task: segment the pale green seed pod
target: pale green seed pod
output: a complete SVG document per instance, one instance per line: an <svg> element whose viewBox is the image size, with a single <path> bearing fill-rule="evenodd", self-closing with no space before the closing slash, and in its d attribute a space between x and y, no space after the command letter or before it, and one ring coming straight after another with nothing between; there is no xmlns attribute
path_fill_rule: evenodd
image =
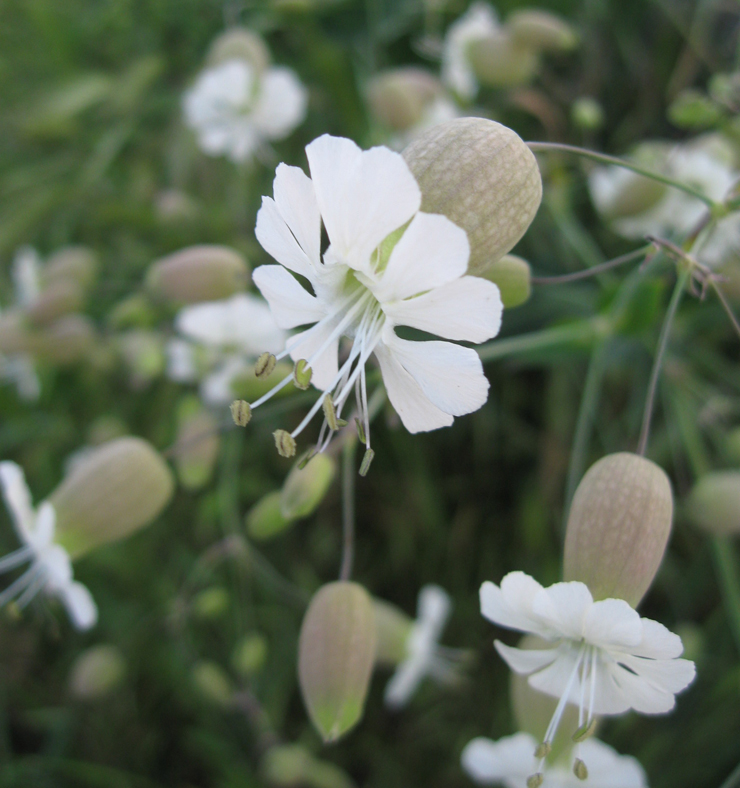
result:
<svg viewBox="0 0 740 788"><path fill-rule="evenodd" d="M154 520L170 500L174 487L173 477L165 462L149 443L140 438L129 436L114 440L95 449L77 465L48 498L56 511L56 539L74 559L101 545L123 538Z"/></svg>
<svg viewBox="0 0 740 788"><path fill-rule="evenodd" d="M247 61L260 75L270 64L270 52L264 41L257 35L246 28L232 27L214 40L209 50L206 61L208 67L216 66L233 59Z"/></svg>
<svg viewBox="0 0 740 788"><path fill-rule="evenodd" d="M281 491L274 491L264 496L250 509L245 518L247 532L250 537L257 541L263 541L275 537L287 529L294 521L285 517L282 513L281 502Z"/></svg>
<svg viewBox="0 0 740 788"><path fill-rule="evenodd" d="M517 134L501 124L481 118L459 118L432 128L406 148L403 155L422 190L422 211L443 214L466 231L471 250L468 273L476 275L511 249L522 236L535 216L541 200L542 188L540 173L535 157Z"/></svg>
<svg viewBox="0 0 740 788"><path fill-rule="evenodd" d="M719 536L740 535L740 470L727 470L710 472L700 477L692 489L686 502L686 512L695 525L708 533Z"/></svg>
<svg viewBox="0 0 740 788"><path fill-rule="evenodd" d="M43 290L35 300L24 309L24 313L30 323L34 326L47 326L63 316L79 310L84 302L84 294L80 285L70 280L64 281L60 280L52 284Z"/></svg>
<svg viewBox="0 0 740 788"><path fill-rule="evenodd" d="M156 297L179 304L186 304L223 299L244 290L249 280L249 271L246 261L238 252L225 246L209 245L199 245L186 248L158 260L151 265L146 277L146 287Z"/></svg>
<svg viewBox="0 0 740 788"><path fill-rule="evenodd" d="M202 696L208 701L215 705L225 707L230 705L234 696L234 688L228 675L215 662L204 660L197 663L192 669L191 676L193 683Z"/></svg>
<svg viewBox="0 0 740 788"><path fill-rule="evenodd" d="M193 409L193 400L188 399L183 404L179 412L177 439L173 452L175 466L179 482L186 490L200 490L210 481L219 452L221 443L218 421L213 414L198 405Z"/></svg>
<svg viewBox="0 0 740 788"><path fill-rule="evenodd" d="M564 580L584 582L589 588L595 600L621 597L635 609L649 587L660 565L671 530L673 503L670 483L664 471L654 463L638 455L624 452L606 456L592 465L579 484L574 496L567 524L564 554Z"/></svg>
<svg viewBox="0 0 740 788"><path fill-rule="evenodd" d="M114 645L101 644L87 649L80 654L72 665L69 678L69 690L71 695L80 700L94 700L104 697L121 684L126 672L126 661L120 650Z"/></svg>
<svg viewBox="0 0 740 788"><path fill-rule="evenodd" d="M396 666L408 656L407 643L414 623L413 619L396 606L377 598L373 598L377 638L376 649L376 664L388 666Z"/></svg>
<svg viewBox="0 0 740 788"><path fill-rule="evenodd" d="M332 457L322 453L315 456L301 469L300 462L294 466L284 482L280 496L280 507L283 517L288 520L292 520L309 516L319 505L325 496L336 475L336 460Z"/></svg>
<svg viewBox="0 0 740 788"><path fill-rule="evenodd" d="M376 645L376 631L372 599L363 587L355 583L341 581L326 584L312 598L301 627L298 652L298 674L302 695L311 721L325 742L334 742L344 735L359 722L362 715L375 657Z"/></svg>
<svg viewBox="0 0 740 788"><path fill-rule="evenodd" d="M232 668L240 675L247 677L253 676L260 672L266 664L269 651L268 639L259 632L251 632L244 636L237 644L232 654L231 661Z"/></svg>
<svg viewBox="0 0 740 788"><path fill-rule="evenodd" d="M372 114L381 124L395 131L404 131L416 125L422 120L425 110L432 101L443 92L442 85L434 75L422 69L414 67L406 67L384 71L378 74L368 83L367 92L368 105Z"/></svg>
<svg viewBox="0 0 740 788"><path fill-rule="evenodd" d="M475 40L468 46L468 57L477 79L483 85L495 88L509 88L523 85L532 81L539 66L539 58L537 52L532 48L518 44L504 31L498 31Z"/></svg>
<svg viewBox="0 0 740 788"><path fill-rule="evenodd" d="M29 338L30 351L38 358L59 365L72 364L78 361L89 352L94 343L95 335L93 325L87 317L79 314L69 314L60 318L44 328L33 333Z"/></svg>
<svg viewBox="0 0 740 788"><path fill-rule="evenodd" d="M84 292L88 290L95 280L99 261L93 251L83 246L69 246L58 250L48 259L41 272L41 279L44 290L60 282L75 282Z"/></svg>
<svg viewBox="0 0 740 788"><path fill-rule="evenodd" d="M479 275L497 285L499 289L504 308L513 308L527 302L531 295L531 269L526 260L515 255L507 254L484 269Z"/></svg>
<svg viewBox="0 0 740 788"><path fill-rule="evenodd" d="M308 786L312 788L354 788L354 784L343 770L332 764L316 758L303 746L296 744L272 746L264 756L261 765L261 770L266 781L273 785L294 788L298 786Z"/></svg>
<svg viewBox="0 0 740 788"><path fill-rule="evenodd" d="M549 12L537 9L526 9L514 12L507 17L505 28L511 35L513 40L519 45L543 52L569 51L577 47L580 39L573 27L560 17Z"/></svg>

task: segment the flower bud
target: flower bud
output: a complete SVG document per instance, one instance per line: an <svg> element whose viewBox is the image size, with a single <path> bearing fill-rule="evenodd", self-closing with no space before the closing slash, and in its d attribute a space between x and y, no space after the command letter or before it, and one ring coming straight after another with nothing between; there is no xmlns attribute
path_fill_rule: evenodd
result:
<svg viewBox="0 0 740 788"><path fill-rule="evenodd" d="M507 88L526 84L534 78L539 64L538 54L533 49L517 44L505 31L497 31L472 41L468 48L468 56L477 79L483 85L496 88Z"/></svg>
<svg viewBox="0 0 740 788"><path fill-rule="evenodd" d="M177 441L174 448L174 462L180 484L188 490L197 490L209 483L220 448L219 424L215 417L208 411L200 407L197 398L188 398L181 404L179 411Z"/></svg>
<svg viewBox="0 0 740 788"><path fill-rule="evenodd" d="M331 457L322 453L314 456L305 467L301 468L301 463L297 463L292 469L285 481L280 496L280 508L283 516L289 520L307 517L317 508L326 494L336 474L336 461Z"/></svg>
<svg viewBox="0 0 740 788"><path fill-rule="evenodd" d="M231 664L235 671L241 675L247 677L252 676L260 672L266 663L268 654L268 642L264 635L258 632L253 632L244 636L239 642L235 648L231 658Z"/></svg>
<svg viewBox="0 0 740 788"><path fill-rule="evenodd" d="M195 686L206 700L218 706L230 706L234 693L234 689L228 675L214 662L204 660L197 663L194 667L191 674L192 680Z"/></svg>
<svg viewBox="0 0 740 788"><path fill-rule="evenodd" d="M281 491L274 491L264 496L250 509L245 518L247 532L250 537L258 541L264 541L280 534L292 524L293 520L287 518L282 514L281 499L282 495Z"/></svg>
<svg viewBox="0 0 740 788"><path fill-rule="evenodd" d="M696 526L713 535L723 536L740 534L740 470L727 470L710 472L700 477L692 489L687 500L686 510L689 517Z"/></svg>
<svg viewBox="0 0 740 788"><path fill-rule="evenodd" d="M171 472L159 454L143 439L129 436L117 439L91 451L85 459L74 467L70 473L49 497L56 513L56 539L74 559L96 547L124 537L155 519L170 499L174 486Z"/></svg>
<svg viewBox="0 0 740 788"><path fill-rule="evenodd" d="M403 154L422 191L422 211L443 214L466 231L471 250L468 273L476 275L511 249L522 236L536 214L542 196L542 185L538 165L532 153L515 132L496 122L480 118L459 118L432 128L412 143Z"/></svg>
<svg viewBox="0 0 740 788"><path fill-rule="evenodd" d="M94 341L94 329L90 320L81 314L69 314L57 320L43 329L33 333L30 337L30 351L38 358L59 365L72 364L81 359L90 349Z"/></svg>
<svg viewBox="0 0 740 788"><path fill-rule="evenodd" d="M158 260L151 265L146 277L146 285L149 291L157 297L178 303L192 303L225 299L244 289L249 279L249 272L246 262L242 256L234 250L224 246L210 245L199 245L186 248Z"/></svg>
<svg viewBox="0 0 740 788"><path fill-rule="evenodd" d="M573 27L560 17L546 11L535 9L527 9L514 12L507 17L505 28L518 45L528 47L540 52L552 52L573 50L578 44L578 37Z"/></svg>
<svg viewBox="0 0 740 788"><path fill-rule="evenodd" d="M207 66L212 67L234 59L246 61L260 74L270 65L270 55L268 47L260 37L249 30L241 27L233 27L214 39L207 56Z"/></svg>
<svg viewBox="0 0 740 788"><path fill-rule="evenodd" d="M325 585L314 595L304 618L299 638L298 675L303 698L311 720L326 743L336 741L358 723L362 715L375 656L376 644L376 632L372 600L364 588L355 583L340 581Z"/></svg>
<svg viewBox="0 0 740 788"><path fill-rule="evenodd" d="M91 250L83 246L69 246L61 249L56 252L48 259L41 272L41 279L44 290L52 287L59 282L72 282L78 285L83 291L87 291L95 280L98 264L97 258Z"/></svg>
<svg viewBox="0 0 740 788"><path fill-rule="evenodd" d="M635 609L650 585L661 563L671 528L673 504L670 482L664 471L659 466L639 455L624 452L605 456L589 469L576 489L567 524L564 555L564 580L581 581L589 587L594 599L622 598Z"/></svg>
<svg viewBox="0 0 740 788"><path fill-rule="evenodd" d="M93 700L103 697L108 694L120 684L126 674L126 662L121 652L115 645L98 645L87 649L80 654L72 665L69 680L70 693L79 700Z"/></svg>
<svg viewBox="0 0 740 788"><path fill-rule="evenodd" d="M376 649L376 663L384 665L395 666L402 662L407 656L407 643L414 623L413 619L396 606L373 597L377 638Z"/></svg>
<svg viewBox="0 0 740 788"><path fill-rule="evenodd" d="M83 291L79 284L73 281L60 281L52 284L47 288L30 304L24 309L24 313L32 325L39 326L46 326L61 317L76 311L80 309L84 301Z"/></svg>
<svg viewBox="0 0 740 788"><path fill-rule="evenodd" d="M413 67L407 67L388 70L377 75L368 83L367 96L371 112L380 123L395 131L404 131L421 122L425 110L431 101L442 93L442 85L432 74L422 69Z"/></svg>
<svg viewBox="0 0 740 788"><path fill-rule="evenodd" d="M513 308L526 302L531 297L531 270L529 264L523 259L515 255L508 254L487 266L479 275L497 285L501 295L502 303L505 308Z"/></svg>

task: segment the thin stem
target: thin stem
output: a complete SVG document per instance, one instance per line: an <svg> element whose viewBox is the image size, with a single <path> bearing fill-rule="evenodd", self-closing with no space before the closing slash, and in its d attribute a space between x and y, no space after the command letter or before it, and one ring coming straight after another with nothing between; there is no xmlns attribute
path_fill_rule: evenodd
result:
<svg viewBox="0 0 740 788"><path fill-rule="evenodd" d="M342 556L339 580L346 581L351 577L354 555L355 519L355 457L357 445L357 439L349 439L344 444L342 454L342 517L343 539Z"/></svg>
<svg viewBox="0 0 740 788"><path fill-rule="evenodd" d="M709 281L721 303L736 332L740 335L740 324L735 316L733 311L717 281L710 277Z"/></svg>
<svg viewBox="0 0 740 788"><path fill-rule="evenodd" d="M563 275L539 277L535 276L531 277L531 283L539 285L563 284L588 278L641 258L645 256L651 247L651 245L642 248L584 270Z"/></svg>
<svg viewBox="0 0 740 788"><path fill-rule="evenodd" d="M556 151L569 153L600 162L617 166L630 170L638 174L682 191L698 199L711 209L715 209L716 203L704 194L688 185L680 183L669 178L641 167L619 158L575 146L560 143L540 142L528 142L528 147L534 152Z"/></svg>
<svg viewBox="0 0 740 788"><path fill-rule="evenodd" d="M636 453L644 457L648 440L658 381L674 317L690 276L690 269L685 269L680 273L671 298L661 331L658 347L651 374L639 440Z"/></svg>
<svg viewBox="0 0 740 788"><path fill-rule="evenodd" d="M714 536L711 540L713 558L725 607L729 620L730 626L738 648L740 648L740 578L732 543L725 537Z"/></svg>

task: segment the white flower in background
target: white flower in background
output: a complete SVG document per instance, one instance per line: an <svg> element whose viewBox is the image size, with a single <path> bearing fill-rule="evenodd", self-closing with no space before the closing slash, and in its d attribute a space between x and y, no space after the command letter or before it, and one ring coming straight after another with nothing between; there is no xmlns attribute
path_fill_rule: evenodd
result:
<svg viewBox="0 0 740 788"><path fill-rule="evenodd" d="M616 166L596 167L589 175L589 187L596 209L607 218L615 231L626 238L642 238L648 234L675 239L690 233L707 211L707 206L700 200L673 187L664 187L658 197L646 208L609 219L615 207L629 191L637 194L641 188L650 188L644 178L629 170ZM665 161L646 166L679 182L697 189L716 202L725 200L740 177L740 172L734 164L732 149L721 138L711 135L674 147L665 154ZM700 236L692 252L699 261L710 267L720 266L731 257L740 255L740 214L735 213L721 219Z"/></svg>
<svg viewBox="0 0 740 788"><path fill-rule="evenodd" d="M640 616L626 601L619 599L594 600L587 586L580 582L561 582L545 588L523 572L512 572L504 577L500 587L485 581L480 590L481 614L497 625L536 635L553 643L552 649L521 650L495 640L495 648L513 671L529 676L530 687L560 699L544 738L545 745L552 742L567 702L579 708L579 726L590 725L595 715L622 714L630 709L647 714L666 713L674 707L675 695L690 684L696 674L693 662L678 658L683 650L681 639L659 623Z"/></svg>
<svg viewBox="0 0 740 788"><path fill-rule="evenodd" d="M528 733L520 733L494 741L480 736L468 743L461 754L462 769L477 783L486 785L499 784L509 788L526 788L531 771L527 766L531 765L534 751L538 748L538 742ZM589 739L581 744L581 757L588 765L588 776L585 781L576 777L568 758L547 765L542 772L543 779L542 788L580 788L586 786L592 788L647 788L647 780L643 768L634 757L620 755L611 747L595 739Z"/></svg>
<svg viewBox="0 0 740 788"><path fill-rule="evenodd" d="M279 140L288 136L305 118L308 97L306 89L292 70L285 67L269 67L260 74L247 60L231 59L201 73L194 85L184 96L183 105L186 123L196 132L201 149L209 155L225 155L234 162L243 162L257 153L265 141Z"/></svg>
<svg viewBox="0 0 740 788"><path fill-rule="evenodd" d="M500 32L501 28L496 14L491 6L483 2L476 2L470 6L467 12L452 24L447 31L443 47L441 76L444 83L462 97L469 100L474 98L478 90L478 82L469 59L468 49L472 43Z"/></svg>
<svg viewBox="0 0 740 788"><path fill-rule="evenodd" d="M392 708L400 708L407 703L425 676L430 676L444 682L450 682L457 677L455 667L438 644L439 639L450 614L451 604L449 595L438 585L425 585L420 591L418 599L417 619L412 623L406 642L407 658L399 664L394 674L386 686L384 696L385 703Z"/></svg>
<svg viewBox="0 0 740 788"><path fill-rule="evenodd" d="M31 498L22 469L12 461L0 462L0 487L18 536L24 546L0 559L0 572L6 572L29 561L30 567L0 594L0 606L15 598L20 609L24 607L42 590L49 595L57 597L65 607L74 626L81 630L91 628L97 621L97 608L88 589L82 584L73 580L73 571L69 555L64 548L54 542L55 523L56 517L54 508L50 502L43 502L37 510L33 509Z"/></svg>
<svg viewBox="0 0 740 788"><path fill-rule="evenodd" d="M420 212L421 192L402 155L380 146L364 152L350 140L323 135L306 147L311 179L299 168L279 164L274 183L274 198L265 197L257 217L256 236L260 243L281 265L263 265L253 272L254 282L268 301L279 326L287 329L309 324L315 325L291 337L279 357L289 356L311 368L313 385L325 393L289 437L292 442L323 405L326 418L319 439L319 451L327 445L350 393L354 388L366 446L370 448L365 366L373 352L378 360L388 396L406 428L413 433L451 425L455 417L475 411L485 403L489 386L476 351L449 342L401 340L394 328L401 324L449 339L479 343L498 334L502 309L498 288L486 280L466 275L470 247L465 232L443 216ZM340 338L352 339L351 349L339 367ZM329 238L329 248L321 255L321 220ZM290 380L286 379L250 407L257 407ZM293 274L303 276L313 288L312 295Z"/></svg>
<svg viewBox="0 0 740 788"><path fill-rule="evenodd" d="M180 311L175 321L176 328L185 339L172 339L167 346L168 365L167 370L170 378L179 382L194 382L201 379L200 391L203 401L214 406L229 404L235 397L232 387L234 380L247 374L253 374L254 360L264 351L277 353L284 347L287 334L278 327L268 306L259 297L242 293L220 301L206 302L187 307Z"/></svg>

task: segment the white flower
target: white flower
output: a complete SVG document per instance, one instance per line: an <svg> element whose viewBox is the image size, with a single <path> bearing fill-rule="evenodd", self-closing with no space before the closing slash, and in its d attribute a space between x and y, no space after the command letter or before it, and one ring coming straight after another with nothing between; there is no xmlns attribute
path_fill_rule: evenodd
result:
<svg viewBox="0 0 740 788"><path fill-rule="evenodd" d="M55 520L55 511L51 503L43 502L37 510L33 509L31 498L22 469L14 462L4 461L0 463L0 487L18 536L24 546L0 560L0 572L6 572L28 561L31 566L0 594L0 606L17 597L17 605L23 609L42 588L47 594L58 597L66 609L75 627L82 630L92 627L97 621L98 614L96 605L87 588L82 584L73 580L73 572L69 555L64 548L54 542Z"/></svg>
<svg viewBox="0 0 740 788"><path fill-rule="evenodd" d="M235 379L246 374L252 374L254 361L264 351L277 353L285 345L286 333L277 326L268 306L256 296L241 293L220 301L206 302L184 308L177 316L175 326L186 339L172 339L167 346L168 374L171 379L181 382L192 382L201 378L201 398L208 404L216 406L230 403L235 397L232 386ZM199 367L206 367L206 374L202 376Z"/></svg>
<svg viewBox="0 0 740 788"><path fill-rule="evenodd" d="M469 60L468 49L472 43L500 32L501 28L495 12L491 6L483 2L477 2L472 4L466 13L450 26L446 34L443 48L441 77L443 82L462 97L469 100L474 98L478 90L478 81Z"/></svg>
<svg viewBox="0 0 740 788"><path fill-rule="evenodd" d="M486 581L480 589L481 615L501 626L533 634L553 643L552 649L524 650L495 641L495 647L511 669L520 674L529 674L529 686L560 700L544 738L545 743L552 742L566 703L570 702L579 708L579 726L589 725L595 715L620 714L630 709L647 714L666 713L674 707L675 695L690 684L696 674L693 662L678 658L683 650L681 639L659 623L640 616L626 601L619 599L594 600L587 586L580 582L561 582L545 588L523 572L512 572L504 577L500 587Z"/></svg>
<svg viewBox="0 0 740 788"><path fill-rule="evenodd" d="M305 119L307 104L307 91L293 71L284 67L267 68L261 75L247 60L232 59L204 71L198 78L194 85L184 96L183 105L186 122L196 132L201 149L209 155L225 155L234 162L242 162L253 156L265 141L284 139Z"/></svg>
<svg viewBox="0 0 740 788"><path fill-rule="evenodd" d="M418 599L417 618L412 624L406 643L407 657L398 666L394 674L386 686L384 696L385 703L392 708L399 708L407 703L424 677L430 675L442 681L452 681L456 675L454 667L445 657L438 645L438 641L450 614L451 606L449 595L439 586L430 584L421 588Z"/></svg>
<svg viewBox="0 0 740 788"><path fill-rule="evenodd" d="M479 343L496 335L500 326L502 307L498 288L487 280L465 275L470 250L465 232L445 217L420 212L421 192L402 155L380 146L363 152L350 140L323 135L306 147L311 179L298 168L279 164L274 183L274 198L265 197L257 217L256 236L263 247L282 265L263 265L253 272L253 280L266 298L279 325L287 329L309 324L315 325L289 339L281 356L289 355L295 360L305 359L312 372L311 382L324 393L290 437L295 438L323 405L327 416L318 443L323 450L337 424L332 425L323 444L327 426L340 412L354 387L368 450L369 444L365 365L373 352L379 363L388 396L406 428L413 433L452 425L453 417L473 412L485 403L489 386L476 351L447 342L405 340L396 335L395 326L408 326L449 339ZM339 343L342 336L352 339L352 347L340 368ZM329 239L329 248L321 255L321 220ZM253 409L288 382L287 378L267 395L251 405ZM293 274L306 278L314 291L310 293Z"/></svg>
<svg viewBox="0 0 740 788"><path fill-rule="evenodd" d="M532 771L526 767L531 765L534 752L539 743L528 733L519 733L495 741L480 736L467 744L461 756L462 767L473 780L481 784L501 784L508 788L527 788L527 781ZM580 758L588 765L588 777L585 781L577 778L568 762L557 762L544 768L542 788L647 788L646 776L639 762L633 757L620 755L609 746L595 739L589 739L581 744Z"/></svg>

